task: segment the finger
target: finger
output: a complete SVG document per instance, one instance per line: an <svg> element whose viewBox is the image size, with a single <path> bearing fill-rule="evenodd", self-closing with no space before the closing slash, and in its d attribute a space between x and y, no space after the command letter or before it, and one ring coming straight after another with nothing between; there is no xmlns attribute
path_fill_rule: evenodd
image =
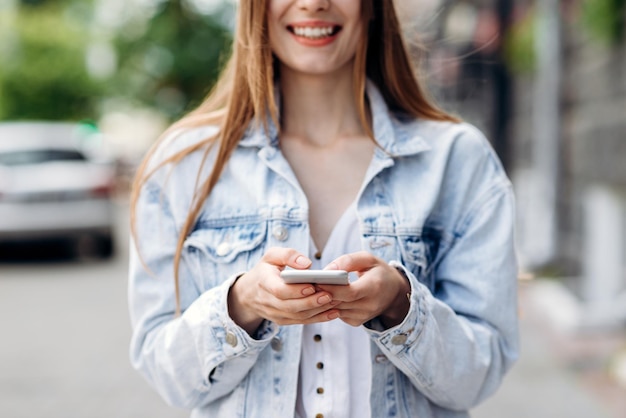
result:
<svg viewBox="0 0 626 418"><path fill-rule="evenodd" d="M316 290L312 284L290 284L284 283L283 279L277 274L275 274L276 280L267 280L261 285L265 291L271 294L276 298L281 301L293 299L300 299L315 294Z"/></svg>
<svg viewBox="0 0 626 418"><path fill-rule="evenodd" d="M281 269L287 266L297 269L306 269L312 264L311 260L296 250L292 248L272 247L266 251L261 260L261 261L280 267Z"/></svg>
<svg viewBox="0 0 626 418"><path fill-rule="evenodd" d="M379 259L373 255L365 251L361 251L354 253L346 254L339 257L334 260L325 267L326 270L345 270L351 272L353 271L360 272L368 270L380 263Z"/></svg>
<svg viewBox="0 0 626 418"><path fill-rule="evenodd" d="M343 302L334 307L339 310L341 314L341 318L359 318L363 321L365 321L375 317L379 315L382 309L378 304L369 303L362 301L357 302Z"/></svg>
<svg viewBox="0 0 626 418"><path fill-rule="evenodd" d="M364 324L370 320L371 319L362 320L364 319L358 318L346 318L340 317L341 320L345 323L351 326L356 327L362 326Z"/></svg>
<svg viewBox="0 0 626 418"><path fill-rule="evenodd" d="M335 306L341 302L335 301L326 304L324 297L320 297L314 300L309 300L304 302L300 302L296 305L283 304L280 306L267 306L264 313L264 317L282 325L289 323L296 323L301 324L306 323L310 323L310 319L330 310L336 311Z"/></svg>
<svg viewBox="0 0 626 418"><path fill-rule="evenodd" d="M299 299L315 294L316 290L312 284L284 284L284 286L279 286L275 289L277 297L284 300L295 299Z"/></svg>
<svg viewBox="0 0 626 418"><path fill-rule="evenodd" d="M274 321L279 325L289 325L302 324L304 325L309 324L327 322L339 318L339 312L335 309L327 309L310 317L301 319L292 318L290 317L278 318Z"/></svg>
<svg viewBox="0 0 626 418"><path fill-rule="evenodd" d="M263 289L275 297L280 300L298 299L312 295L316 293L314 285L307 283L299 284L285 283L278 273L268 273L275 278L272 280L265 280L262 285Z"/></svg>
<svg viewBox="0 0 626 418"><path fill-rule="evenodd" d="M326 292L330 294L333 300L344 302L354 301L361 298L361 292L354 286L357 282L354 282L348 285L326 285L320 284L316 285L318 292Z"/></svg>
<svg viewBox="0 0 626 418"><path fill-rule="evenodd" d="M339 309L339 319L348 324L352 326L360 326L377 316L365 310L355 309Z"/></svg>
<svg viewBox="0 0 626 418"><path fill-rule="evenodd" d="M307 324L316 323L327 322L336 319L340 317L340 313L338 310L334 309L330 309L307 319Z"/></svg>
<svg viewBox="0 0 626 418"><path fill-rule="evenodd" d="M332 296L327 292L319 292L310 296L302 298L295 299L281 300L273 306L280 311L296 318L307 318L322 311L323 309L327 309L340 303L340 301L333 301Z"/></svg>
<svg viewBox="0 0 626 418"><path fill-rule="evenodd" d="M332 294L321 290L317 292L311 284L288 284L280 283L274 287L269 279L267 282L260 286L265 290L256 294L260 305L264 311L275 315L279 312L290 314L298 314L301 312L321 307L330 304L336 305L341 301L333 301ZM300 316L301 317L307 317L312 314ZM270 287L269 292L265 286ZM277 281L282 281L279 277Z"/></svg>
<svg viewBox="0 0 626 418"><path fill-rule="evenodd" d="M371 285L362 279L351 282L348 286L332 285L317 285L317 289L328 292L333 295L332 296L334 300L339 300L343 302L353 302L362 299L372 292Z"/></svg>

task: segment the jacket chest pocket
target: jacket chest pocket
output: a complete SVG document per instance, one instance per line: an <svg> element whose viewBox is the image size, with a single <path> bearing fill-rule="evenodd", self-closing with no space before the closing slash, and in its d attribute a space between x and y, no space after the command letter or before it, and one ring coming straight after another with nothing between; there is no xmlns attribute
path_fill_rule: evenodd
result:
<svg viewBox="0 0 626 418"><path fill-rule="evenodd" d="M256 223L245 223L220 227L200 228L194 231L186 240L184 245L186 250L197 260L196 264L198 271L196 279L200 288L204 290L218 285L233 275L248 270L254 266L262 256L267 233L267 222L258 222Z"/></svg>
<svg viewBox="0 0 626 418"><path fill-rule="evenodd" d="M409 236L407 237L399 237L398 240L401 254L402 262L418 279L422 283L428 287L431 291L433 290L434 282L431 272L432 259L432 245L421 237Z"/></svg>
<svg viewBox="0 0 626 418"><path fill-rule="evenodd" d="M438 246L438 242L435 237L428 236L406 235L365 235L366 248L372 253L388 262L392 260L398 260L415 275L418 280L425 285L432 291L434 291L434 277L433 266Z"/></svg>

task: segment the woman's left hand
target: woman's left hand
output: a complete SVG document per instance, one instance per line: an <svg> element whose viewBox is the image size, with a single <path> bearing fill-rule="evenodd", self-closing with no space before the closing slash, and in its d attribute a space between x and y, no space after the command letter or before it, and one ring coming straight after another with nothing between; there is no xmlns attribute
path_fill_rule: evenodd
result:
<svg viewBox="0 0 626 418"><path fill-rule="evenodd" d="M325 269L334 270L345 270L349 272L356 272L359 278L348 286L328 285L316 285L321 289L331 293L334 301L342 301L334 308L339 310L339 318L348 324L354 326L358 326L378 316L385 327L390 328L402 322L409 310L410 302L407 296L411 291L410 282L396 269L383 260L365 251L342 255L329 264Z"/></svg>

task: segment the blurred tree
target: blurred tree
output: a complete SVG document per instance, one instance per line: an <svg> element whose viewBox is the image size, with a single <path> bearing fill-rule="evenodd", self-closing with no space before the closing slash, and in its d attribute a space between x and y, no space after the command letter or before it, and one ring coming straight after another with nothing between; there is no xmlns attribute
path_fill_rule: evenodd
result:
<svg viewBox="0 0 626 418"><path fill-rule="evenodd" d="M584 0L582 4L583 16L583 22L592 34L610 44L617 44L623 39L625 27L626 0Z"/></svg>
<svg viewBox="0 0 626 418"><path fill-rule="evenodd" d="M535 69L536 65L535 46L535 38L537 19L535 7L525 10L511 26L505 38L504 52L506 62L513 73L520 74L525 74L532 73Z"/></svg>
<svg viewBox="0 0 626 418"><path fill-rule="evenodd" d="M94 0L19 0L13 14L0 15L2 34L0 38L0 119L97 119L104 98L122 98L128 102L157 108L171 118L175 118L191 107L199 103L213 85L219 71L221 57L229 47L232 39L231 32L219 21L220 15L211 16L200 13L189 0L155 0L151 3L128 3L127 8L156 7L156 11L145 22L143 13L128 19L120 19L123 25L108 30L98 26L98 22L93 19ZM112 45L116 57L112 76L91 75L86 64L90 47L103 44Z"/></svg>
<svg viewBox="0 0 626 418"><path fill-rule="evenodd" d="M0 59L0 119L45 119L52 120L94 118L95 108L95 99L102 91L102 86L90 78L85 67L84 55L89 36L88 23L76 14L68 13L69 8L79 2L68 0L49 0L45 1L23 0L11 18L4 18L2 24L9 28L10 38L3 40L3 55ZM84 8L90 2L82 1L80 7Z"/></svg>
<svg viewBox="0 0 626 418"><path fill-rule="evenodd" d="M214 83L221 67L221 61L232 41L232 34L215 16L203 15L193 11L184 0L168 0L162 2L158 11L150 18L144 31L138 37L133 27L122 27L115 41L119 56L119 70L114 80L115 90L118 95L129 97L159 109L171 118L179 117L183 112L198 104L208 92ZM129 26L137 23L130 21Z"/></svg>
<svg viewBox="0 0 626 418"><path fill-rule="evenodd" d="M31 5L35 6L40 5L46 2L46 0L20 0L20 3L26 5Z"/></svg>

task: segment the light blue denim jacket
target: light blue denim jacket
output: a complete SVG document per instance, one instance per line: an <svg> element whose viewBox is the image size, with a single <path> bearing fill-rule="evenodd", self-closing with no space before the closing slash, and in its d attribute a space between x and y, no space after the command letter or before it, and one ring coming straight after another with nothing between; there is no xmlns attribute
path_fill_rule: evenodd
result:
<svg viewBox="0 0 626 418"><path fill-rule="evenodd" d="M411 282L410 310L402 323L386 331L375 319L364 326L371 339L372 387L370 398L373 417L441 418L468 417L468 410L493 393L518 355L516 276L517 270L513 241L514 205L511 184L483 134L470 125L408 119L389 111L379 91L370 83L367 90L373 117L373 132L381 148L376 150L358 196L357 211L363 249L402 268ZM202 151L195 152L180 163L159 169L143 187L138 205L137 220L139 255L131 244L129 299L133 332L130 353L132 363L169 404L193 410L191 417L270 418L294 417L303 326L279 326L269 321L252 337L228 317L227 292L238 274L252 268L270 246L292 247L308 255L309 231L306 198L279 147L276 128L271 123L268 129L250 127L234 153L184 245L180 273L181 317L175 317L173 263L176 241L191 203L198 170L202 165ZM199 141L216 131L212 127L188 130L162 145L153 163ZM202 170L205 175L211 168L212 152Z"/></svg>

